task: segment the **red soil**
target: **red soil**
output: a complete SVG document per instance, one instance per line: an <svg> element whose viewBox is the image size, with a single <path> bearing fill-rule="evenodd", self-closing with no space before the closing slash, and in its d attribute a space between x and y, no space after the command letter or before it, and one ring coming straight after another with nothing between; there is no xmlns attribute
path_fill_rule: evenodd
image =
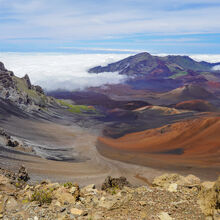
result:
<svg viewBox="0 0 220 220"><path fill-rule="evenodd" d="M184 101L177 104L176 105L175 107L178 109L183 109L199 111L215 111L215 107L207 101L203 100L202 100L196 99L198 100L194 100Z"/></svg>
<svg viewBox="0 0 220 220"><path fill-rule="evenodd" d="M124 151L126 156L131 155L132 160L131 162L147 165L150 160L161 160L165 163L173 164L178 163L187 164L208 165L212 164L216 167L220 168L220 117L205 117L207 118L202 118L178 122L171 125L164 126L160 128L152 129L140 132L128 134L120 138L116 139L101 137L99 139L99 151L112 152L112 155L116 155L117 160L119 156L114 151L114 150L122 153L120 157L123 157L123 161L129 162L129 159L122 156ZM181 150L181 153L174 153L177 149ZM112 150L105 150L109 148ZM137 157L133 156L137 154Z"/></svg>

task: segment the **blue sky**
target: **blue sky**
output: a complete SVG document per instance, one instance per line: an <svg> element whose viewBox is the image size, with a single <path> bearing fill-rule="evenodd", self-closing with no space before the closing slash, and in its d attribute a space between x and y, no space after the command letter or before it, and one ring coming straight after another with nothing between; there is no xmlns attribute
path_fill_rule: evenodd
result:
<svg viewBox="0 0 220 220"><path fill-rule="evenodd" d="M122 53L146 51L153 53L194 54L220 54L220 0L214 0L122 0L55 0L51 1L45 0L0 0L0 51L31 52L60 52L93 53Z"/></svg>

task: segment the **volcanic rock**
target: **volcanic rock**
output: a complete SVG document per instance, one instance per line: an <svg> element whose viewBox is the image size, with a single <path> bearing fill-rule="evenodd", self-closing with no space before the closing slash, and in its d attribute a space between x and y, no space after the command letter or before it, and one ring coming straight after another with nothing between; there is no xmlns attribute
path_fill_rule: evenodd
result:
<svg viewBox="0 0 220 220"><path fill-rule="evenodd" d="M30 178L25 167L23 166L21 166L18 173L18 180L22 181L27 182Z"/></svg>
<svg viewBox="0 0 220 220"><path fill-rule="evenodd" d="M103 190L107 190L115 187L116 188L122 189L125 186L131 186L131 185L127 180L125 177L113 178L110 176L108 176L105 180L103 184L102 185L101 189Z"/></svg>
<svg viewBox="0 0 220 220"><path fill-rule="evenodd" d="M28 89L31 89L32 87L30 79L28 75L26 74L23 78L26 82Z"/></svg>
<svg viewBox="0 0 220 220"><path fill-rule="evenodd" d="M210 216L211 218L215 220L215 219L218 220L220 216L220 176L212 188L208 188L203 185L201 186L201 190L198 197L199 198L198 202L203 212L206 216Z"/></svg>

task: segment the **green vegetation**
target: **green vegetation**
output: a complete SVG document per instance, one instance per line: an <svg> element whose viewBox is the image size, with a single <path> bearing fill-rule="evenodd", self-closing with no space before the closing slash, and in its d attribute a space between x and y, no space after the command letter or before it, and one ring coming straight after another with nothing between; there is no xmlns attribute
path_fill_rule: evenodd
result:
<svg viewBox="0 0 220 220"><path fill-rule="evenodd" d="M16 85L18 89L20 92L24 92L29 96L33 98L38 98L38 95L36 91L29 89L28 88L24 79L16 77L17 76L13 76L13 78L16 83Z"/></svg>
<svg viewBox="0 0 220 220"><path fill-rule="evenodd" d="M65 184L64 182L64 187L69 189L70 188L74 186L72 182L66 182Z"/></svg>
<svg viewBox="0 0 220 220"><path fill-rule="evenodd" d="M111 194L112 195L114 195L118 193L120 189L121 188L117 185L112 185L112 187L107 189L107 192Z"/></svg>
<svg viewBox="0 0 220 220"><path fill-rule="evenodd" d="M62 100L57 100L61 105L66 107L68 108L68 112L69 111L76 114L89 113L97 113L96 109L92 106L80 105L73 105L69 103Z"/></svg>
<svg viewBox="0 0 220 220"><path fill-rule="evenodd" d="M29 203L29 200L27 199L23 199L22 202L24 204Z"/></svg>
<svg viewBox="0 0 220 220"><path fill-rule="evenodd" d="M52 201L52 191L54 190L50 189L38 189L40 190L35 190L33 194L32 193L31 201L35 201L39 203L41 205L46 204L50 204Z"/></svg>
<svg viewBox="0 0 220 220"><path fill-rule="evenodd" d="M209 71L210 69L210 68L209 64L208 64L204 62L197 62L190 58L191 57L185 56L168 56L163 59L169 62L170 62L182 67L183 68L187 70L188 69L190 69L196 71L202 70Z"/></svg>
<svg viewBox="0 0 220 220"><path fill-rule="evenodd" d="M170 64L166 65L169 69L171 72L178 73L179 71L183 71L183 68L180 66L176 64Z"/></svg>
<svg viewBox="0 0 220 220"><path fill-rule="evenodd" d="M177 77L183 76L189 74L185 71L181 71L177 73L169 77L169 78L174 79L179 78Z"/></svg>
<svg viewBox="0 0 220 220"><path fill-rule="evenodd" d="M47 97L45 95L41 94L40 94L36 91L33 89L28 89L28 87L26 83L25 79L20 78L15 76L13 76L13 80L15 81L16 85L17 88L19 92L24 93L25 93L32 99L37 103L34 103L42 106L45 106L47 101Z"/></svg>

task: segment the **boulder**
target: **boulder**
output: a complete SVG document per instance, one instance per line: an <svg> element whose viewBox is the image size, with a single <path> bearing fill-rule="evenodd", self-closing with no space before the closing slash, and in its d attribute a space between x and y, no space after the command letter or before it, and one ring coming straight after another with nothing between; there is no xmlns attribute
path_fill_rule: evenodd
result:
<svg viewBox="0 0 220 220"><path fill-rule="evenodd" d="M178 174L167 174L167 173L163 175L155 178L153 181L152 185L157 187L168 188L169 188L170 184L175 183L178 181L180 182L184 177Z"/></svg>
<svg viewBox="0 0 220 220"><path fill-rule="evenodd" d="M19 142L15 140L9 139L8 138L7 145L7 146L11 147L15 147L19 146Z"/></svg>
<svg viewBox="0 0 220 220"><path fill-rule="evenodd" d="M80 216L84 216L87 215L87 212L84 210L76 208L71 208L70 211L72 215Z"/></svg>
<svg viewBox="0 0 220 220"><path fill-rule="evenodd" d="M152 185L156 187L160 187L164 188L169 191L172 192L173 192L177 191L178 187L178 186L187 187L192 188L190 187L199 186L200 184L200 179L197 177L191 174L185 177L178 174L164 174L164 175L157 177L154 179Z"/></svg>
<svg viewBox="0 0 220 220"><path fill-rule="evenodd" d="M66 190L66 188L62 186L63 187L61 187L57 190L54 192L54 198L58 201L63 205L66 203L71 204L75 204L76 200L76 199L68 190L67 188Z"/></svg>
<svg viewBox="0 0 220 220"><path fill-rule="evenodd" d="M118 199L114 197L110 198L107 198L103 197L99 200L101 201L99 202L98 206L104 208L108 210L113 210L115 206L116 208L117 206Z"/></svg>
<svg viewBox="0 0 220 220"><path fill-rule="evenodd" d="M173 219L169 214L165 212L161 212L158 217L161 219L159 220L172 220Z"/></svg>
<svg viewBox="0 0 220 220"><path fill-rule="evenodd" d="M218 179L213 186L212 188L211 185L212 184L203 184L201 185L201 189L199 193L198 200L198 204L199 204L202 211L206 216L216 220L219 218L220 214L220 175Z"/></svg>
<svg viewBox="0 0 220 220"><path fill-rule="evenodd" d="M0 70L3 71L7 71L5 68L4 64L1 62L0 63Z"/></svg>
<svg viewBox="0 0 220 220"><path fill-rule="evenodd" d="M32 87L30 79L28 75L26 74L23 78L25 81L27 85L28 89L31 89Z"/></svg>
<svg viewBox="0 0 220 220"><path fill-rule="evenodd" d="M113 178L110 176L108 176L105 180L101 187L101 189L106 191L107 190L113 188L121 189L125 186L131 186L131 185L127 180L125 177Z"/></svg>
<svg viewBox="0 0 220 220"><path fill-rule="evenodd" d="M176 183L171 183L168 188L168 191L171 192L177 192L178 186Z"/></svg>
<svg viewBox="0 0 220 220"><path fill-rule="evenodd" d="M34 89L38 92L42 94L44 94L44 91L40 86L36 85L35 87L34 85Z"/></svg>
<svg viewBox="0 0 220 220"><path fill-rule="evenodd" d="M177 181L177 184L183 186L190 186L199 185L201 181L200 180L199 178L191 174L185 177L181 178L179 178L181 179Z"/></svg>
<svg viewBox="0 0 220 220"><path fill-rule="evenodd" d="M18 180L22 181L27 182L30 178L25 167L22 165L19 170L18 175Z"/></svg>
<svg viewBox="0 0 220 220"><path fill-rule="evenodd" d="M207 189L207 190L213 188L215 184L215 182L208 181L204 181L206 182L201 183L201 187Z"/></svg>
<svg viewBox="0 0 220 220"><path fill-rule="evenodd" d="M6 203L5 207L6 211L12 211L18 208L18 203L14 197L9 197Z"/></svg>

